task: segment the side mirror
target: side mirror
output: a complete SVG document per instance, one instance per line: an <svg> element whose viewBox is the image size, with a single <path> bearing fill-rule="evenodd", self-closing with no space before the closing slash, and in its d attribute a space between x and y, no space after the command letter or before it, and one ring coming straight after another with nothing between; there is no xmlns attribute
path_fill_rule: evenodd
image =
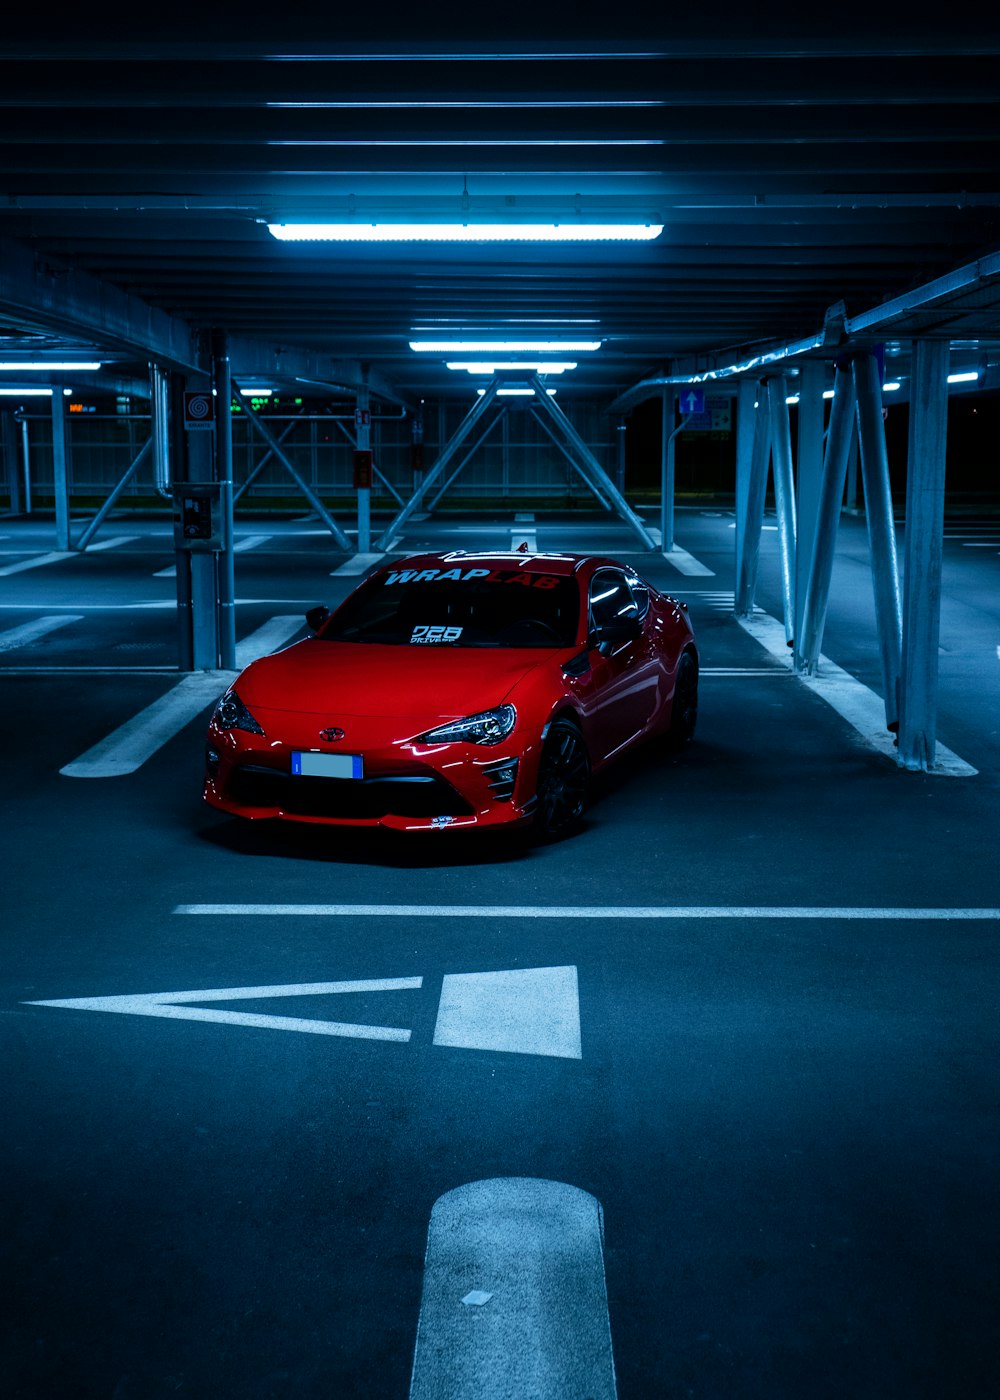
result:
<svg viewBox="0 0 1000 1400"><path fill-rule="evenodd" d="M306 612L305 617L305 621L313 633L317 633L320 629L331 616L330 610L324 605L319 605Z"/></svg>
<svg viewBox="0 0 1000 1400"><path fill-rule="evenodd" d="M614 648L635 639L641 635L643 628L641 619L636 616L617 619L598 627L593 635L594 643L605 656Z"/></svg>

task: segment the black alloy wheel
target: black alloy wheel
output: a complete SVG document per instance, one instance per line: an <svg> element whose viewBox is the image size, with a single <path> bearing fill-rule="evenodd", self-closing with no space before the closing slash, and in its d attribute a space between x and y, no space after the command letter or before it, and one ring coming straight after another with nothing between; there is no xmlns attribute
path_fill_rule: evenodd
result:
<svg viewBox="0 0 1000 1400"><path fill-rule="evenodd" d="M569 720L556 720L550 727L541 756L537 786L537 801L534 830L543 839L555 839L568 833L579 826L586 804L590 780L590 764L587 749L580 730Z"/></svg>
<svg viewBox="0 0 1000 1400"><path fill-rule="evenodd" d="M684 652L680 658L676 680L669 728L667 732L668 745L673 748L680 748L689 743L695 732L698 708L698 667L696 659L690 652Z"/></svg>

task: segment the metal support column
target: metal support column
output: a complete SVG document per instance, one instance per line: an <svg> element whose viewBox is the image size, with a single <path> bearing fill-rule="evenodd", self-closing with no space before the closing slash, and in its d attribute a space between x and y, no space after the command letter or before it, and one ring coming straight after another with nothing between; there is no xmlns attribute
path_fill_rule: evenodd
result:
<svg viewBox="0 0 1000 1400"><path fill-rule="evenodd" d="M627 426L626 417L620 416L616 428L617 454L616 477L616 487L620 495L624 493L625 483L626 453L626 438Z"/></svg>
<svg viewBox="0 0 1000 1400"><path fill-rule="evenodd" d="M319 497L297 471L272 431L247 402L246 417L260 437L265 441L277 459L293 479L312 508L332 535L340 550L354 554L354 549L346 535L326 508ZM241 389L234 379L230 381L233 394L243 397Z"/></svg>
<svg viewBox="0 0 1000 1400"><path fill-rule="evenodd" d="M495 377L487 387L482 397L478 397L448 443L444 445L433 468L427 473L420 487L400 510L376 542L376 549L387 550L390 541L400 532L419 505L421 498L441 479L448 464L469 436L495 399L499 382Z"/></svg>
<svg viewBox="0 0 1000 1400"><path fill-rule="evenodd" d="M913 346L911 381L905 538L905 583L898 761L904 768L915 771L932 769L935 759L946 455L948 343L917 340Z"/></svg>
<svg viewBox="0 0 1000 1400"><path fill-rule="evenodd" d="M854 386L849 366L838 364L825 451L811 555L811 563L803 603L801 631L797 639L795 662L797 669L814 675L822 645L834 559L834 553L849 455L856 437Z"/></svg>
<svg viewBox="0 0 1000 1400"><path fill-rule="evenodd" d="M583 469L565 442L561 441L551 424L538 412L532 406L531 411L535 420L569 464L577 473L605 510L612 511L611 501L601 492L597 483L590 478Z"/></svg>
<svg viewBox="0 0 1000 1400"><path fill-rule="evenodd" d="M881 379L875 357L866 353L854 360L852 367L856 399L862 475L885 703L887 728L891 731L898 729L898 693L901 661L902 617L897 557L882 406Z"/></svg>
<svg viewBox="0 0 1000 1400"><path fill-rule="evenodd" d="M796 550L796 510L789 413L787 399L787 380L780 376L768 380L768 395L771 430L772 463L776 509L784 624L786 643L790 648L794 643Z"/></svg>
<svg viewBox="0 0 1000 1400"><path fill-rule="evenodd" d="M674 547L675 461L674 446L677 429L675 425L676 407L676 395L664 391L661 395L661 455L660 470L661 492L660 512L661 552L665 554Z"/></svg>
<svg viewBox="0 0 1000 1400"><path fill-rule="evenodd" d="M154 484L157 493L166 500L172 500L171 483L169 427L170 403L170 372L157 365L150 364L150 386L151 442L153 454Z"/></svg>
<svg viewBox="0 0 1000 1400"><path fill-rule="evenodd" d="M756 415L755 405L759 387L754 380L740 380L737 393L736 455L735 508L736 523L735 534L735 562L734 576L737 581L741 574L747 509L755 433Z"/></svg>
<svg viewBox="0 0 1000 1400"><path fill-rule="evenodd" d="M547 393L544 383L537 373L533 373L528 381L535 390L535 404L549 414L553 421L562 432L577 454L579 462L586 476L600 483L603 493L609 497L613 509L629 525L646 550L655 550L656 543L642 522L610 480L604 470L565 413Z"/></svg>
<svg viewBox="0 0 1000 1400"><path fill-rule="evenodd" d="M22 510L21 468L17 429L13 411L7 410L2 412L3 443L5 467L9 498L9 508L12 515L20 515Z"/></svg>
<svg viewBox="0 0 1000 1400"><path fill-rule="evenodd" d="M32 512L32 485L30 447L29 426L27 418L21 420L21 439L24 476L24 513L30 516Z"/></svg>
<svg viewBox="0 0 1000 1400"><path fill-rule="evenodd" d="M371 486L362 484L357 487L357 516L358 526L357 549L359 553L365 554L371 552ZM356 394L356 433L357 451L371 452L370 395L367 383ZM367 365L362 372L367 380Z"/></svg>
<svg viewBox="0 0 1000 1400"><path fill-rule="evenodd" d="M767 387L762 381L757 387L751 459L747 490L743 536L734 602L734 610L737 616L751 618L754 607L766 492L770 446L770 430Z"/></svg>
<svg viewBox="0 0 1000 1400"><path fill-rule="evenodd" d="M480 449L490 435L498 425L506 424L508 420L508 409L506 404L500 406L499 413L489 424L466 454L462 458L459 464L437 490L432 498L426 503L425 508L428 514L433 514L439 503L472 458Z"/></svg>
<svg viewBox="0 0 1000 1400"><path fill-rule="evenodd" d="M63 393L57 385L53 390L51 405L53 475L56 534L56 549L65 552L71 548L69 493L69 446Z"/></svg>
<svg viewBox="0 0 1000 1400"><path fill-rule="evenodd" d="M84 552L107 518L124 489L152 454L153 445L151 437L143 445L124 474L116 484L89 524L85 529L76 546L79 551Z"/></svg>
<svg viewBox="0 0 1000 1400"><path fill-rule="evenodd" d="M824 386L826 374L825 365L817 361L804 363L800 369L798 417L796 491L795 623L794 628L796 668L800 663L799 641L801 637L805 601L813 557L819 508L823 463Z"/></svg>
<svg viewBox="0 0 1000 1400"><path fill-rule="evenodd" d="M235 610L235 590L232 401L231 368L227 337L222 331L213 334L213 372L217 412L217 428L215 436L215 478L221 485L221 501L223 525L223 547L218 556L218 615L219 663L223 670L236 669Z"/></svg>

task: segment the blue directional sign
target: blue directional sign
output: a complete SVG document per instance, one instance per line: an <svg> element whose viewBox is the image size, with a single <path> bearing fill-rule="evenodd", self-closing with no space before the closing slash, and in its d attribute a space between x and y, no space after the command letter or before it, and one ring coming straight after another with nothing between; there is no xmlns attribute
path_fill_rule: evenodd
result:
<svg viewBox="0 0 1000 1400"><path fill-rule="evenodd" d="M705 412L705 391L701 389L690 388L682 391L679 397L680 409L683 414L701 414Z"/></svg>

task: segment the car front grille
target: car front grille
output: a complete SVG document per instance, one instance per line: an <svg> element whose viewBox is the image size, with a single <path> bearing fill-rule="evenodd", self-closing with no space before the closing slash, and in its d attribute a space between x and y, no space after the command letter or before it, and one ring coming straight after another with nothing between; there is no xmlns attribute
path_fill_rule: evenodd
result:
<svg viewBox="0 0 1000 1400"><path fill-rule="evenodd" d="M443 778L433 774L388 775L358 780L295 776L262 766L245 764L237 767L230 779L229 789L232 799L241 805L255 807L276 807L291 815L363 820L392 816L426 817L471 815L473 809Z"/></svg>

